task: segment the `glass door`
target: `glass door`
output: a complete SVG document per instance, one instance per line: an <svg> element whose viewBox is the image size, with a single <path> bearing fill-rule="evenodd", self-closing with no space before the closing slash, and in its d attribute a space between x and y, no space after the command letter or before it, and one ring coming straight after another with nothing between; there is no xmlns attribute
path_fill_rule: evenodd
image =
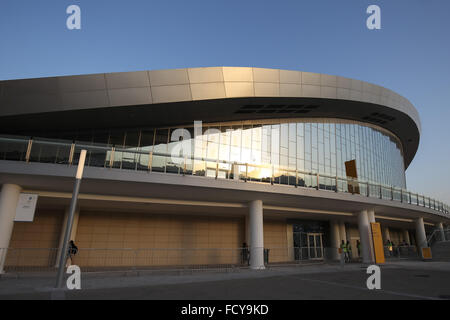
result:
<svg viewBox="0 0 450 320"><path fill-rule="evenodd" d="M312 260L322 260L323 258L323 253L322 234L320 233L308 233L307 236L307 242L309 259Z"/></svg>

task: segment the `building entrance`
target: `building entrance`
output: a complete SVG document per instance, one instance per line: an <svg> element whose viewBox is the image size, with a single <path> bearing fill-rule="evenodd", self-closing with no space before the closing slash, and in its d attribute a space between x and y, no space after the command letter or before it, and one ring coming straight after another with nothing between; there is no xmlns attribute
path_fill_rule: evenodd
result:
<svg viewBox="0 0 450 320"><path fill-rule="evenodd" d="M294 236L294 246L295 260L321 260L324 258L323 239L323 233L315 232L303 233L305 232L297 232L293 234Z"/></svg>
<svg viewBox="0 0 450 320"><path fill-rule="evenodd" d="M323 258L323 249L322 234L320 233L308 233L307 236L308 257L311 260L322 260Z"/></svg>

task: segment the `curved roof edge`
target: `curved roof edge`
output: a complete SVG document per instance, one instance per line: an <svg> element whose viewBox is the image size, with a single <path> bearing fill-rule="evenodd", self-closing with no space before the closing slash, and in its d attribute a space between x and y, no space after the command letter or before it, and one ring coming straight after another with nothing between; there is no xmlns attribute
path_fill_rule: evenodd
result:
<svg viewBox="0 0 450 320"><path fill-rule="evenodd" d="M405 98L386 88L363 81L337 76L308 72L248 67L207 67L203 68L192 68L82 75L31 79L0 81L0 119L28 115L83 110L180 103L184 105L190 102L200 103L215 100L245 100L249 98L256 98L260 100L281 98L285 100L312 100L337 101L334 107L341 107L343 102L354 102L353 109L361 120L361 112L356 110L364 108L365 117L362 118L368 122L380 125L400 136L404 146L407 149L405 163L407 167L416 153L420 139L421 125L419 115L414 106ZM330 109L327 114L339 117L340 113ZM384 124L396 118L397 123ZM392 110L392 115L385 111ZM397 130L395 126L403 128ZM408 131L403 134L399 131Z"/></svg>

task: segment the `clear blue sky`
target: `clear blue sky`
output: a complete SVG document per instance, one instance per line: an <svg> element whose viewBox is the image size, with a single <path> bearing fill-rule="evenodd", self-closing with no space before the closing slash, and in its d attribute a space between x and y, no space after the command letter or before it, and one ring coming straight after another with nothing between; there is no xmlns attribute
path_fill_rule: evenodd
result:
<svg viewBox="0 0 450 320"><path fill-rule="evenodd" d="M78 74L208 66L247 66L290 69L339 75L363 80L384 86L406 96L418 109L422 122L421 144L416 157L407 172L408 188L450 202L450 16L450 0L312 0L276 1L228 0L184 1L120 0L0 0L0 80ZM80 5L82 12L82 31L69 31L66 27L66 8L72 4ZM371 4L380 5L382 12L382 30L371 31L366 28L366 8Z"/></svg>

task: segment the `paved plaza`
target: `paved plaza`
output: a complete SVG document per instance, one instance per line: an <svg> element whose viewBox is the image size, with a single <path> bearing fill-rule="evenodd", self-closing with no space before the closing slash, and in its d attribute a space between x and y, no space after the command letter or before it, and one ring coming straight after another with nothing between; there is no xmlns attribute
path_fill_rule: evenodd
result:
<svg viewBox="0 0 450 320"><path fill-rule="evenodd" d="M155 299L198 300L211 299L240 300L251 299L255 300L276 299L288 300L309 299L390 299L450 299L450 262L397 261L388 263L381 267L381 290L368 290L366 286L367 275L365 267L359 264L351 264L344 267L337 265L323 265L272 267L262 271L255 271L244 269L221 271L194 271L146 273L142 272L126 272L82 275L82 289L77 291L56 291L52 288L56 279L50 274L34 275L27 274L2 276L0 280L0 300L11 299Z"/></svg>

